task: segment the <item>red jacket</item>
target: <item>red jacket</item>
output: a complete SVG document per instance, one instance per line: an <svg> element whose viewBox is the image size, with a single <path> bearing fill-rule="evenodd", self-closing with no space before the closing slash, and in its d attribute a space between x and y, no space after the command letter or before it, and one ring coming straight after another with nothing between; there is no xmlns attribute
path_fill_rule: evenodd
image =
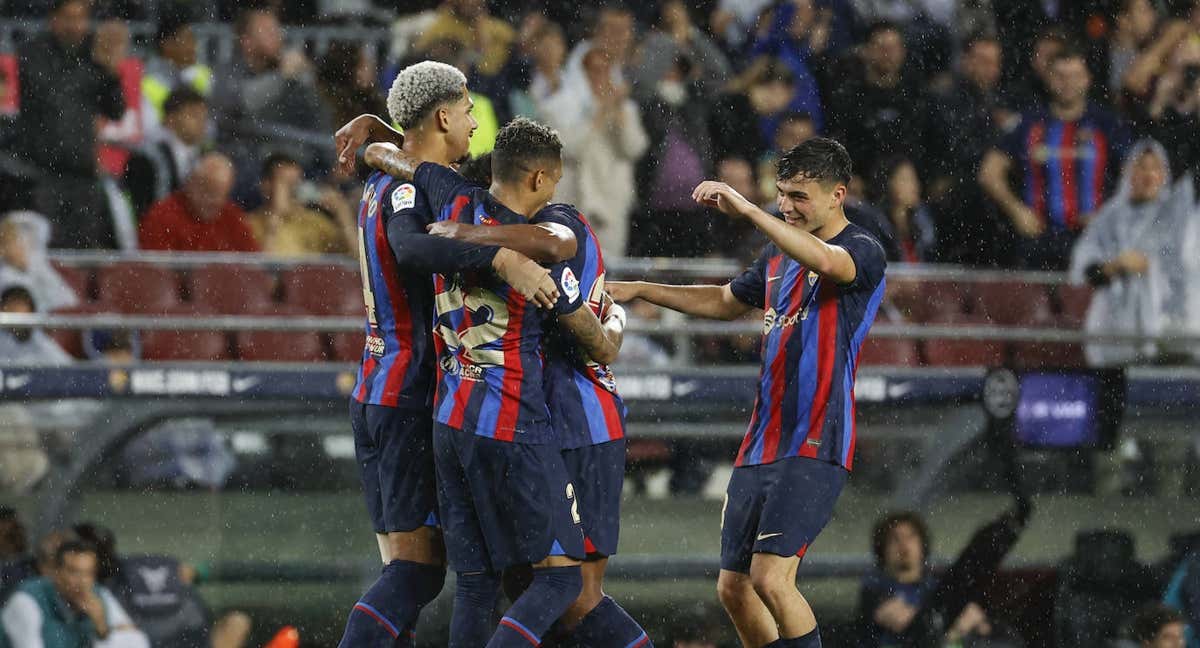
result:
<svg viewBox="0 0 1200 648"><path fill-rule="evenodd" d="M227 202L213 221L203 222L193 216L182 192L176 192L151 206L139 224L139 248L146 250L200 251L259 251L259 245L245 221L244 212L232 202Z"/></svg>

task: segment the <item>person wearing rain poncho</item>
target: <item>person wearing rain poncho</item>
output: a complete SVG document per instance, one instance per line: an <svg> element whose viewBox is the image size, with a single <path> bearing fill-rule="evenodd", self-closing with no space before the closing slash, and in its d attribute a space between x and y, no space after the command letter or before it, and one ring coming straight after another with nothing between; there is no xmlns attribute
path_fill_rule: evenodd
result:
<svg viewBox="0 0 1200 648"><path fill-rule="evenodd" d="M1102 206L1073 249L1070 272L1072 283L1089 283L1097 288L1086 315L1085 329L1088 333L1139 334L1149 336L1174 333L1185 334L1194 328L1198 297L1187 275L1194 269L1198 219L1194 183L1190 173L1172 183L1168 157L1162 146L1153 140L1142 140L1132 149L1125 162L1118 193ZM1089 366L1108 367L1158 359L1165 352L1173 352L1152 341L1138 342L1090 342L1085 345L1085 356Z"/></svg>
<svg viewBox="0 0 1200 648"><path fill-rule="evenodd" d="M47 250L50 239L50 223L43 215L31 211L17 211L8 213L0 222L0 286L19 284L28 288L34 298L40 312L52 311L77 305L80 300L73 290L51 265L47 257Z"/></svg>

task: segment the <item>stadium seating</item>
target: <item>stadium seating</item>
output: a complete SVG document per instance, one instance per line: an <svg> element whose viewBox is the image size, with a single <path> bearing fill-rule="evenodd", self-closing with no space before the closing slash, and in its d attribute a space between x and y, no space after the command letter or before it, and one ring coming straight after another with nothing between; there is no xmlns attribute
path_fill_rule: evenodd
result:
<svg viewBox="0 0 1200 648"><path fill-rule="evenodd" d="M364 348L364 332L339 332L330 335L331 355L331 360L342 362L352 362L356 363L362 360Z"/></svg>
<svg viewBox="0 0 1200 648"><path fill-rule="evenodd" d="M357 268L346 266L330 266L306 265L285 271L279 276L285 302L299 307L308 313L316 315L361 315L364 311L362 285Z"/></svg>
<svg viewBox="0 0 1200 648"><path fill-rule="evenodd" d="M917 346L911 339L875 338L868 336L864 343L859 356L859 365L914 366L918 364L918 357Z"/></svg>
<svg viewBox="0 0 1200 648"><path fill-rule="evenodd" d="M225 332L200 330L148 330L141 332L142 358L146 360L163 361L219 361L231 359L229 336ZM211 314L208 310L191 305L184 305L167 314L174 316L205 315Z"/></svg>
<svg viewBox="0 0 1200 648"><path fill-rule="evenodd" d="M164 313L182 305L179 276L174 270L161 266L139 263L122 263L98 267L96 277L97 301L106 311L123 313L144 314Z"/></svg>
<svg viewBox="0 0 1200 648"><path fill-rule="evenodd" d="M93 294L92 287L92 272L88 269L61 263L51 263L54 269L72 289L82 302L91 300Z"/></svg>
<svg viewBox="0 0 1200 648"><path fill-rule="evenodd" d="M187 284L190 300L194 304L211 309L214 313L229 314L257 313L273 308L276 284L274 276L264 269L255 266L214 264L191 270Z"/></svg>
<svg viewBox="0 0 1200 648"><path fill-rule="evenodd" d="M235 337L239 358L248 361L283 362L320 362L325 360L325 351L321 336L318 332L291 331L253 330L236 332ZM280 317L306 315L302 311L283 305L274 309L255 314Z"/></svg>

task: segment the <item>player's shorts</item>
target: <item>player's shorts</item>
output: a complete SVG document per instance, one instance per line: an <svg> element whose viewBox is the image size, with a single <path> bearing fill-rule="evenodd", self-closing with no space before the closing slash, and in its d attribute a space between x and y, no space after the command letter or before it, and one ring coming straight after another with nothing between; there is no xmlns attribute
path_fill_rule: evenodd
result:
<svg viewBox="0 0 1200 648"><path fill-rule="evenodd" d="M552 555L563 555L578 559L585 557L577 500L558 447L551 444L526 444L500 441L434 423L434 451L437 470L439 509L450 568L457 572L500 571L509 566L537 563Z"/></svg>
<svg viewBox="0 0 1200 648"><path fill-rule="evenodd" d="M620 512L625 471L626 440L622 438L604 443L562 451L563 459L578 500L584 536L584 543L588 558L595 559L616 555L619 536Z"/></svg>
<svg viewBox="0 0 1200 648"><path fill-rule="evenodd" d="M350 399L350 415L355 444L355 451L368 512L376 533L404 532L415 530L422 526L437 526L437 496L432 441L432 416L428 410L369 405Z"/></svg>
<svg viewBox="0 0 1200 648"><path fill-rule="evenodd" d="M736 467L728 485L722 516L721 569L748 574L753 554L763 552L786 556L803 556L830 519L835 505L849 474L844 468L835 464L802 457L791 457L768 464Z"/></svg>

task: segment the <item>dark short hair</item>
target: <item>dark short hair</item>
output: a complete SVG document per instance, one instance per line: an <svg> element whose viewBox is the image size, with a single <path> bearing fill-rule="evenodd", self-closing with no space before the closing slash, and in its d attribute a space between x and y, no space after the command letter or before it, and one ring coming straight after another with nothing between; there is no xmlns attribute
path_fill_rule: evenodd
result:
<svg viewBox="0 0 1200 648"><path fill-rule="evenodd" d="M261 179L267 179L271 177L275 171L285 166L302 166L298 160L290 154L282 152L273 152L266 157L261 168Z"/></svg>
<svg viewBox="0 0 1200 648"><path fill-rule="evenodd" d="M4 289L0 294L0 304L6 304L13 300L22 300L28 303L32 309L36 309L36 302L30 289L21 285L13 285Z"/></svg>
<svg viewBox="0 0 1200 648"><path fill-rule="evenodd" d="M73 553L89 553L98 557L98 551L95 545L85 540L75 538L66 540L59 545L54 553L54 565L61 568L65 555Z"/></svg>
<svg viewBox="0 0 1200 648"><path fill-rule="evenodd" d="M872 536L872 547L876 566L882 568L884 564L884 557L889 538L893 530L902 525L909 525L915 530L921 541L924 557L928 560L931 544L928 528L921 516L915 512L909 511L903 511L888 514L876 522Z"/></svg>
<svg viewBox="0 0 1200 648"><path fill-rule="evenodd" d="M895 32L903 38L904 36L904 31L897 23L887 20L877 20L868 26L864 35L864 42L869 42L877 35L883 32L890 31Z"/></svg>
<svg viewBox="0 0 1200 648"><path fill-rule="evenodd" d="M248 5L241 9L235 18L234 25L236 35L243 36L248 29L253 16L260 13L274 16L278 16L270 7L259 2L252 2Z"/></svg>
<svg viewBox="0 0 1200 648"><path fill-rule="evenodd" d="M163 104L163 111L164 115L168 115L173 114L179 110L193 105L200 104L207 106L207 99L195 89L188 86L179 86L172 90Z"/></svg>
<svg viewBox="0 0 1200 648"><path fill-rule="evenodd" d="M852 173L852 163L849 154L843 145L833 139L822 137L813 137L803 142L782 155L777 163L778 179L785 180L800 177L804 179L817 181L822 184L836 183L849 184Z"/></svg>
<svg viewBox="0 0 1200 648"><path fill-rule="evenodd" d="M1066 44L1061 50L1052 57L1051 64L1052 65L1065 60L1081 60L1087 67L1087 54L1081 49L1071 44Z"/></svg>
<svg viewBox="0 0 1200 648"><path fill-rule="evenodd" d="M1133 619L1130 630L1133 640L1141 642L1146 641L1152 641L1164 627L1171 624L1184 622L1184 617L1177 611L1161 603L1152 603L1142 608Z"/></svg>
<svg viewBox="0 0 1200 648"><path fill-rule="evenodd" d="M548 161L561 162L562 143L556 131L545 125L524 117L517 117L504 126L498 133L492 153L491 169L493 178L502 182L509 182L518 180L523 172L528 172L530 164Z"/></svg>
<svg viewBox="0 0 1200 648"><path fill-rule="evenodd" d="M194 16L190 6L182 2L170 2L160 8L160 13L154 42L160 49L163 43L190 26L194 21Z"/></svg>
<svg viewBox="0 0 1200 648"><path fill-rule="evenodd" d="M52 0L50 8L50 12L57 12L69 4L80 2L85 5L90 9L93 8L94 3L90 0Z"/></svg>
<svg viewBox="0 0 1200 648"><path fill-rule="evenodd" d="M466 180L472 184L480 187L486 189L491 186L492 178L492 153L488 152L476 157L471 157L460 165L459 172Z"/></svg>

